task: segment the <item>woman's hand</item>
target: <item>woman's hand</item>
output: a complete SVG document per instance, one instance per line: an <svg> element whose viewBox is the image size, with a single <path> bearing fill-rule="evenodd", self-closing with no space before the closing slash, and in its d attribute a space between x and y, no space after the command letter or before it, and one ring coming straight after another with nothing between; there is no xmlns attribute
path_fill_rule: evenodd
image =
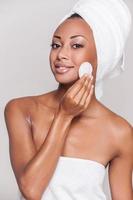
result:
<svg viewBox="0 0 133 200"><path fill-rule="evenodd" d="M82 112L86 110L91 100L91 99L93 92L94 85L92 85L92 83L93 77L91 76L85 75L83 76L70 87L63 97L60 103L59 110L64 114L68 116L74 117L78 115Z"/></svg>

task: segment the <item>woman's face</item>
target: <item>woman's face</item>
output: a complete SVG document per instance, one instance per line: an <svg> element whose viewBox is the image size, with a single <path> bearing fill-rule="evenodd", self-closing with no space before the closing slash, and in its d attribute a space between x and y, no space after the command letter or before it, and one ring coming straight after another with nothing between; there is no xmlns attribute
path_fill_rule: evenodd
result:
<svg viewBox="0 0 133 200"><path fill-rule="evenodd" d="M79 68L81 64L81 63L86 62L86 61L91 63L93 67L93 76L95 77L96 72L97 60L95 44L92 31L88 25L85 21L79 18L74 18L72 19L68 19L63 22L56 30L53 36L50 55L50 64L51 68L56 80L60 83L63 84L70 84L74 82L79 78L78 73Z"/></svg>

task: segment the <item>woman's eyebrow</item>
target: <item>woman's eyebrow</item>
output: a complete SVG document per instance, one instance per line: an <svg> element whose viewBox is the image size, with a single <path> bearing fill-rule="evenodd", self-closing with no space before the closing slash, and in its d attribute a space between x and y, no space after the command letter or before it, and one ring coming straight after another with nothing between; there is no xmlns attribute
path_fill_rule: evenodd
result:
<svg viewBox="0 0 133 200"><path fill-rule="evenodd" d="M69 38L72 39L78 37L82 37L86 39L87 41L87 38L83 35L74 35ZM61 39L61 36L55 35L52 37L59 39Z"/></svg>
<svg viewBox="0 0 133 200"><path fill-rule="evenodd" d="M87 38L83 35L73 35L75 36L71 36L70 39L72 39L78 37L82 37L86 39Z"/></svg>
<svg viewBox="0 0 133 200"><path fill-rule="evenodd" d="M61 39L61 37L56 35L52 36L55 38Z"/></svg>

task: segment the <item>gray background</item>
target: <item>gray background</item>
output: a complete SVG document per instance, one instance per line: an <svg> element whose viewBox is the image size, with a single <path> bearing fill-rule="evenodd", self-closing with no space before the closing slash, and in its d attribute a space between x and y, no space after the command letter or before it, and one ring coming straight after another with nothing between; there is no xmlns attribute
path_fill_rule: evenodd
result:
<svg viewBox="0 0 133 200"><path fill-rule="evenodd" d="M77 0L60 0L56 1L48 0L0 0L0 200L18 200L17 186L10 164L8 149L8 138L3 116L3 111L6 103L11 99L16 97L41 94L56 88L57 84L50 70L48 57L49 53L52 34L57 24L64 15L68 12L70 8ZM132 60L133 44L132 29L126 48L126 71L119 77L106 82L104 90L104 95L101 101L112 110L125 118L133 125L132 103L133 101L133 86L132 81L133 71ZM126 2L133 14L133 4L132 0L126 0ZM108 188L108 180L106 175L105 182L105 190L108 196L109 189Z"/></svg>

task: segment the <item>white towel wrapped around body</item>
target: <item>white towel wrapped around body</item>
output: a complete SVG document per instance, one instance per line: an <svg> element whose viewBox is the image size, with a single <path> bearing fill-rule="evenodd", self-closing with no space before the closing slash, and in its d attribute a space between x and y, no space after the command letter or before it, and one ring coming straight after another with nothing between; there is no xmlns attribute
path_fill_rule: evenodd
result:
<svg viewBox="0 0 133 200"><path fill-rule="evenodd" d="M124 49L131 27L131 15L129 10L127 6L123 0L79 0L65 17L61 20L60 24L61 23L70 16L75 13L79 14L89 25L93 32L97 53L97 62L98 66L97 67L96 86L95 91L96 89L96 95L97 99L100 99L103 93L102 85L104 78L111 78L116 76L120 74L125 69L124 64Z"/></svg>

